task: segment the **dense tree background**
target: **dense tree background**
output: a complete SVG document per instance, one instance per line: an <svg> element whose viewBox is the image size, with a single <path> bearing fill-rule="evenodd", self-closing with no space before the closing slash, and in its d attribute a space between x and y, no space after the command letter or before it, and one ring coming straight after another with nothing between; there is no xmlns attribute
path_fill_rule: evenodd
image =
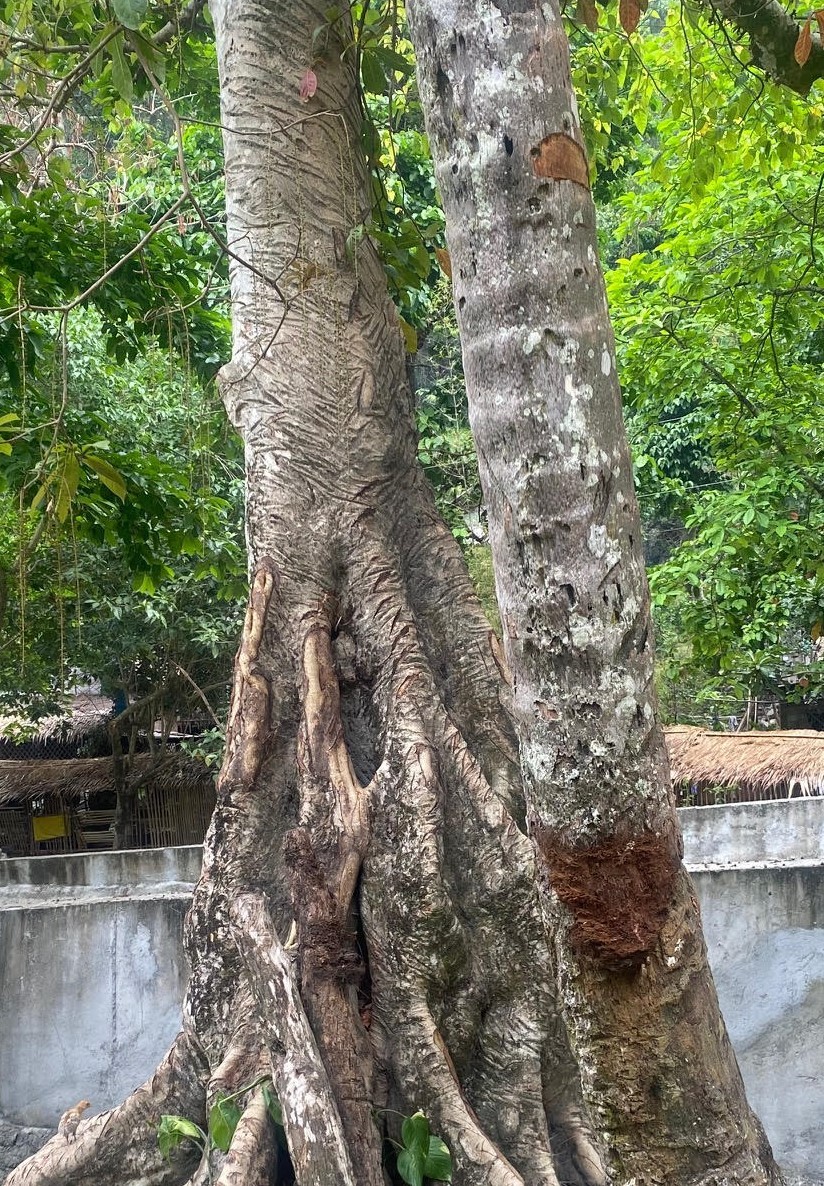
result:
<svg viewBox="0 0 824 1186"><path fill-rule="evenodd" d="M0 603L0 685L6 698L53 698L82 672L136 697L163 686L183 710L198 698L181 667L222 712L243 587L241 457L214 393L213 378L228 349L221 164L214 55L206 10L190 21L134 0L120 0L109 10L94 3L6 5L0 32L6 52L0 80ZM776 85L752 64L751 51L701 7L686 3L651 7L628 36L626 9L583 5L570 18L575 77L588 139L658 621L661 693L668 718L698 722L741 717L751 697L815 698L821 690L822 555L821 370L821 84L804 98ZM364 147L373 165L375 204L370 222L357 230L378 242L407 336L420 431L420 455L493 620L495 610L481 499L468 426L440 215L414 83L402 12L395 4L355 5L363 89Z"/></svg>

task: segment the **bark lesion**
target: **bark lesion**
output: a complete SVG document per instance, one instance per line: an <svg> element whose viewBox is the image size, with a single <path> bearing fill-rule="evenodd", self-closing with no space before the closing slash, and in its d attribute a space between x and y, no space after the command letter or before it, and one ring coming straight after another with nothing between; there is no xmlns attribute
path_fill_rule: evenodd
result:
<svg viewBox="0 0 824 1186"><path fill-rule="evenodd" d="M651 831L625 836L619 834L586 843L571 844L560 835L537 823L532 827L542 869L551 890L571 914L569 942L576 951L592 958L604 967L637 968L656 945L669 913L681 865L680 841L675 821L655 834Z"/></svg>

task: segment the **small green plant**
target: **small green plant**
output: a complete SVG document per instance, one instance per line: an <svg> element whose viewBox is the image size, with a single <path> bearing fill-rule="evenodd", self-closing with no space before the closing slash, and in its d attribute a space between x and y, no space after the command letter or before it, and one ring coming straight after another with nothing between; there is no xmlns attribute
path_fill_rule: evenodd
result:
<svg viewBox="0 0 824 1186"><path fill-rule="evenodd" d="M401 1130L401 1143L398 1147L397 1164L398 1174L408 1186L423 1186L424 1178L440 1182L452 1182L452 1161L450 1151L442 1139L431 1134L429 1122L424 1114L418 1110L413 1116L405 1118Z"/></svg>
<svg viewBox="0 0 824 1186"><path fill-rule="evenodd" d="M270 1116L275 1124L279 1142L282 1137L283 1121L282 1110L269 1076L263 1076L229 1094L218 1093L209 1111L207 1133L194 1122L184 1117L170 1114L162 1116L157 1131L158 1143L162 1156L168 1159L172 1151L185 1141L191 1141L203 1152L215 1149L227 1153L243 1112L236 1100L260 1085L263 1098Z"/></svg>
<svg viewBox="0 0 824 1186"><path fill-rule="evenodd" d="M207 1145L208 1139L207 1134L195 1123L181 1116L164 1113L161 1117L157 1132L158 1145L162 1156L168 1160L172 1151L185 1141L191 1141L203 1151Z"/></svg>

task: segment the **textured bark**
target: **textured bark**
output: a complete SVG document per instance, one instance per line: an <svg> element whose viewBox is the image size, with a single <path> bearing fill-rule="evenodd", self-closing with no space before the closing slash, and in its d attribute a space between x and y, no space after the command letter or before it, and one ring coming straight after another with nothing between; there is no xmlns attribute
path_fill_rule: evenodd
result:
<svg viewBox="0 0 824 1186"><path fill-rule="evenodd" d="M375 250L367 239L350 255L350 234L370 213L350 31L332 32L324 60L314 60L313 30L324 23L327 0L214 0L212 7L220 66L234 329L233 359L220 376L226 404L245 441L251 593L235 674L225 759L186 933L191 973L183 1020L197 1062L202 1104L270 1072L279 1093L297 1182L383 1184L386 1129L398 1136L397 1116L422 1109L453 1154L455 1186L597 1185L605 1181L582 1110L579 1077L556 1005L551 951L543 927L515 744L493 637L477 603L455 542L440 519L416 459L413 413L400 330ZM231 1149L157 1181L254 1186L275 1179L273 1129L253 1090L240 1098L245 1114ZM20 1183L69 1181L48 1157L32 1159ZM98 1186L145 1181L106 1162ZM300 78L313 65L318 91L305 105L299 101ZM103 1165L112 1154L103 1128L96 1144Z"/></svg>
<svg viewBox="0 0 824 1186"><path fill-rule="evenodd" d="M615 351L598 260L594 210L560 14L555 4L526 0L416 0L410 11L422 97L445 211L472 424L485 494L532 834L537 847L548 922L556 934L561 980L587 1093L606 1136L612 1170L618 1182L713 1184L781 1181L759 1123L750 1111L715 996L693 891L681 865L679 834L661 729L656 722L649 600L642 559L641 532L615 369Z"/></svg>

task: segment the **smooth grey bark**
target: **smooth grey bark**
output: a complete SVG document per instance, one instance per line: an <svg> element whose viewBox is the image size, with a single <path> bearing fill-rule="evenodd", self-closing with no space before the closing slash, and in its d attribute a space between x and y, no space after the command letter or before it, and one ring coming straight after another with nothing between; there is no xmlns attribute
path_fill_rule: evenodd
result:
<svg viewBox="0 0 824 1186"><path fill-rule="evenodd" d="M532 836L536 845L548 923L555 934L563 995L588 1098L607 1140L611 1172L621 1183L761 1184L781 1181L762 1130L750 1109L719 1010L702 938L697 902L681 861L680 837L653 688L653 645L639 518L622 415L613 339L599 264L589 171L569 75L567 42L557 4L533 0L409 0L422 100L445 212L471 419L484 490Z"/></svg>
<svg viewBox="0 0 824 1186"><path fill-rule="evenodd" d="M520 1186L531 1183L601 1186L605 1179L581 1109L579 1077L557 1006L550 946L543 927L515 744L493 637L471 588L457 545L440 519L419 465L401 332L375 248L365 239L353 254L351 232L368 218L370 202L348 19L331 29L324 58L316 61L314 30L326 22L327 0L213 0L225 145L227 237L232 256L233 358L220 377L225 401L246 446L250 601L238 656L223 768L185 939L192 972L183 1015L203 1110L215 1096L271 1074L281 1100L295 1178L303 1186L384 1186L385 1134L398 1135L395 1112L424 1111L453 1154L455 1186ZM106 1129L81 1129L71 1157L75 1178L65 1177L55 1148L19 1167L8 1186L63 1182L267 1186L278 1178L274 1131L252 1091L228 1156L213 1153L197 1166L163 1168L144 1125L146 1175L112 1168ZM169 1090L162 1111L184 1113L190 1097ZM318 93L301 103L300 81L311 64Z"/></svg>

